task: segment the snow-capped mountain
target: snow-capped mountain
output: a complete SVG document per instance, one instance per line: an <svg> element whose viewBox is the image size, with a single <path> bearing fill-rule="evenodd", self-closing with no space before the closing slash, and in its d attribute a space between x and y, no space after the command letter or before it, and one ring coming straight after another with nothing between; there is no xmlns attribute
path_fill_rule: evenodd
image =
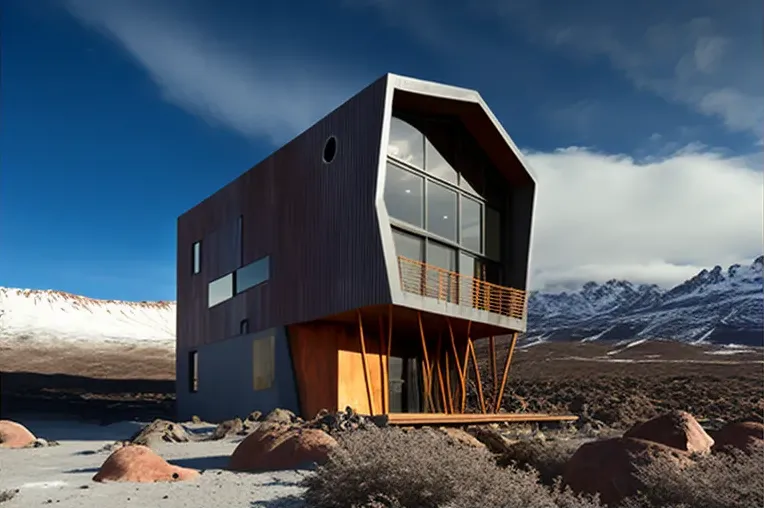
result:
<svg viewBox="0 0 764 508"><path fill-rule="evenodd" d="M674 339L689 342L706 342L728 344L764 345L764 257L759 257L749 266L734 265L725 271L720 267L702 271L692 278L669 290L663 290L657 286L613 280L600 284L590 281L577 292L557 293L532 292L529 299L529 329L523 341L571 340ZM77 342L82 343L174 347L176 302L130 302L92 299L57 291L0 288L0 344L23 341L32 344Z"/></svg>
<svg viewBox="0 0 764 508"><path fill-rule="evenodd" d="M764 345L764 256L760 256L748 266L732 265L725 271L719 265L710 270L703 270L695 276L674 288L665 291L654 285L636 285L627 281L611 280L601 284L589 281L580 291L559 293L532 292L529 298L529 324L525 339L530 342L542 340L577 340L674 339L688 342L730 344Z"/></svg>
<svg viewBox="0 0 764 508"><path fill-rule="evenodd" d="M30 290L0 287L0 344L21 341L40 344L49 344L65 342L75 342L97 344L132 345L174 347L176 322L175 317L176 307L174 302L131 302L93 299L62 292L49 290Z"/></svg>

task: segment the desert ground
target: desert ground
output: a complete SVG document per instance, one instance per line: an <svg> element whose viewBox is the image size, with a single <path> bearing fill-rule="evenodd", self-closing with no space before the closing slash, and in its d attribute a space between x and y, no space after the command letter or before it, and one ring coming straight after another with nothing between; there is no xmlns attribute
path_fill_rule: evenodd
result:
<svg viewBox="0 0 764 508"><path fill-rule="evenodd" d="M282 507L295 506L295 501L290 496L299 495L302 490L297 484L304 473L289 471L253 474L228 472L225 468L228 458L242 438L210 442L174 443L160 444L154 448L157 453L172 464L206 471L196 481L163 483L98 483L91 480L111 452L106 448L116 441L128 438L146 422L134 421L102 425L31 415L18 415L17 420L40 436L59 442L59 446L12 450L0 450L0 491L18 491L13 498L2 504L3 508L42 506L52 504L64 508L97 507L211 507L215 506L238 507ZM197 425L196 430L202 432L208 429Z"/></svg>
<svg viewBox="0 0 764 508"><path fill-rule="evenodd" d="M225 471L226 461L243 437L228 437L219 441L160 444L156 451L171 464L203 470L198 481L164 484L94 483L92 477L110 453L105 446L128 437L137 429L156 418L174 419L174 353L165 348L44 348L16 345L0 348L2 399L0 419L14 419L45 439L60 442L58 446L16 450L0 450L0 491L19 491L1 505L6 508L54 504L58 506L216 506L299 506L302 502L293 498L304 490L299 481L310 472L290 471L250 474ZM718 428L726 422L741 420L764 421L764 349L723 349L666 342L649 342L626 347L608 343L555 343L515 349L503 406L507 410L574 414L580 417L577 434L570 436L577 444L618 431L671 410L687 410L708 429ZM486 343L477 344L484 384L491 385ZM214 428L214 424L185 424L192 431L202 433ZM498 363L501 368L509 344L498 341ZM471 402L476 403L473 379Z"/></svg>
<svg viewBox="0 0 764 508"><path fill-rule="evenodd" d="M662 411L674 409L688 410L700 419L731 421L742 418L762 418L764 411L764 348L735 349L652 341L628 347L607 343L556 343L516 349L513 356L503 406L509 411L571 413L587 419L595 419L609 426L627 426L640 419L649 418ZM58 414L72 414L82 419L104 423L137 418L147 420L159 417L172 418L174 411L174 352L168 348L108 347L31 347L24 344L0 345L0 368L2 388L1 415L44 410ZM476 346L484 385L492 382L487 359L488 343L480 340ZM497 364L501 371L508 346L507 341L497 341Z"/></svg>

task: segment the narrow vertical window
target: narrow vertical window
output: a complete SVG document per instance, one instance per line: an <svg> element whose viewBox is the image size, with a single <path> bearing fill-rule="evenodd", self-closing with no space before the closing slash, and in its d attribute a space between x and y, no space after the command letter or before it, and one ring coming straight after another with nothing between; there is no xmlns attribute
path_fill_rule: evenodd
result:
<svg viewBox="0 0 764 508"><path fill-rule="evenodd" d="M201 270L201 243L202 242L198 241L193 244L192 249L192 258L193 274L198 274Z"/></svg>
<svg viewBox="0 0 764 508"><path fill-rule="evenodd" d="M240 322L240 333L241 335L245 335L249 333L249 324L248 319L245 319Z"/></svg>
<svg viewBox="0 0 764 508"><path fill-rule="evenodd" d="M189 352L189 392L194 393L198 392L198 352L195 350Z"/></svg>

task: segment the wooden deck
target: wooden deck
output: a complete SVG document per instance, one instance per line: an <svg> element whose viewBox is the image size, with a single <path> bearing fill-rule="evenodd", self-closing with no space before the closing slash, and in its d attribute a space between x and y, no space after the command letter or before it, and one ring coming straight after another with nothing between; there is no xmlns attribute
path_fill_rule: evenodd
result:
<svg viewBox="0 0 764 508"><path fill-rule="evenodd" d="M456 414L434 413L390 413L385 416L389 425L453 425L499 423L507 422L516 423L557 422L570 422L578 420L578 416L570 415L553 415L538 413L491 413L487 414L481 413L472 414L468 413Z"/></svg>

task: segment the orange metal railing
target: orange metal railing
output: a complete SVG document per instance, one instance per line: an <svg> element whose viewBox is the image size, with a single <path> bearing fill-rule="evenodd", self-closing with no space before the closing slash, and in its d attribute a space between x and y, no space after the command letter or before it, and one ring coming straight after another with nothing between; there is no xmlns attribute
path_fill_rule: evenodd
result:
<svg viewBox="0 0 764 508"><path fill-rule="evenodd" d="M403 291L433 298L439 300L470 307L518 319L524 319L526 307L526 292L521 290L505 287L469 276L456 273L406 257L398 256L398 264L401 287Z"/></svg>

